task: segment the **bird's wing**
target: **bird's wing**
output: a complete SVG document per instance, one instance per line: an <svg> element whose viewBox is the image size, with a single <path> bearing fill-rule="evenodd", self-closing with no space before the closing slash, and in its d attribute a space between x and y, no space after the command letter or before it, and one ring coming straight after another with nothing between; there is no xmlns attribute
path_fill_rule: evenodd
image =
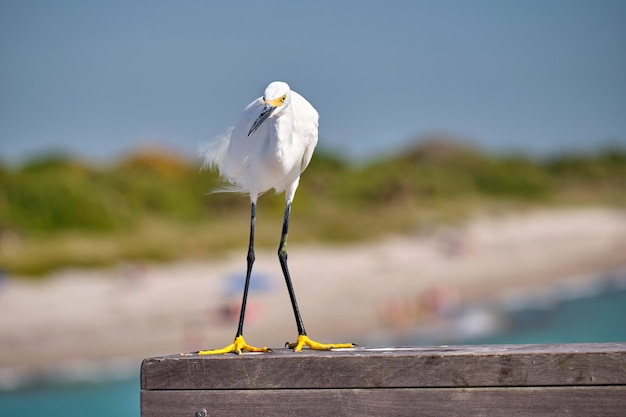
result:
<svg viewBox="0 0 626 417"><path fill-rule="evenodd" d="M292 104L294 107L294 132L302 141L304 148L300 172L304 172L311 160L313 153L318 141L318 133L319 117L318 113L315 109L306 99L296 92L292 90Z"/></svg>
<svg viewBox="0 0 626 417"><path fill-rule="evenodd" d="M241 113L231 134L228 149L226 153L224 162L220 168L221 175L228 181L235 184L242 178L242 173L245 172L247 167L250 162L249 157L255 154L255 149L259 146L258 139L267 136L268 125L262 124L255 132L248 136L248 132L259 115L263 107L263 98L259 97L248 105Z"/></svg>
<svg viewBox="0 0 626 417"><path fill-rule="evenodd" d="M261 126L248 138L248 132L263 108L263 99L259 97L248 105L241 113L234 127L230 129L224 134L201 145L200 153L204 160L203 168L217 169L221 177L231 184L214 191L246 192L246 185L241 182L249 161L249 155L254 155L254 149L258 144L257 137L266 133L267 126Z"/></svg>

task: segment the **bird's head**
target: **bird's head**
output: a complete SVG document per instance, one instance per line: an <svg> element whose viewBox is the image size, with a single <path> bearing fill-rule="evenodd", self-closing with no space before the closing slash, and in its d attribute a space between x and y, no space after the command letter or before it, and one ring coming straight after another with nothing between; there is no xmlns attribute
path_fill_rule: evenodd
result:
<svg viewBox="0 0 626 417"><path fill-rule="evenodd" d="M290 103L291 97L289 85L284 82L276 81L269 84L265 90L263 97L264 106L256 120L254 122L247 136L249 136L266 120L273 114L279 114Z"/></svg>

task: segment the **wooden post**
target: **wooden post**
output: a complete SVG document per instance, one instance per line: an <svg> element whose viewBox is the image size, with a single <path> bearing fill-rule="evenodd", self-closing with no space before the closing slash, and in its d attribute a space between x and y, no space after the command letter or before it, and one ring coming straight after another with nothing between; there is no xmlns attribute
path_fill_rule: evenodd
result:
<svg viewBox="0 0 626 417"><path fill-rule="evenodd" d="M325 352L305 351L298 353L283 349L267 354L222 355L218 356L172 355L144 360L141 369L141 417L270 416L457 416L461 415L476 416L626 416L626 343L600 344L453 346L394 348L357 348Z"/></svg>

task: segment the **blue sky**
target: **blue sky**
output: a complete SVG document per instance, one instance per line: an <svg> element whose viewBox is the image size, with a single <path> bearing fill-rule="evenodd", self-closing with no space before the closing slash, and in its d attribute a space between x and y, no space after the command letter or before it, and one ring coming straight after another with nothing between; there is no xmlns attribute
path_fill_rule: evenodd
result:
<svg viewBox="0 0 626 417"><path fill-rule="evenodd" d="M195 154L198 142L216 136L232 125L245 105L260 95L269 82L282 79L310 100L320 113L320 145L349 155L372 157L401 149L410 139L444 131L494 151L520 151L537 154L575 150L591 150L611 142L626 146L626 1L531 0L519 1L333 1L166 1L2 0L0 8L0 159L19 159L49 150L59 150L94 158L109 158L145 143L160 143L187 154Z"/></svg>

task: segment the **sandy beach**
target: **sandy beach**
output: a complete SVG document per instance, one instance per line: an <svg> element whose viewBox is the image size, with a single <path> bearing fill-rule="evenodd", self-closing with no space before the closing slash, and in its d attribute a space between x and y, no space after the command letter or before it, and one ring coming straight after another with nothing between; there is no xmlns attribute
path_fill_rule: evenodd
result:
<svg viewBox="0 0 626 417"><path fill-rule="evenodd" d="M346 246L319 246L289 245L289 260L295 289L307 331L311 337L323 342L354 342L365 344L381 340L382 336L429 321L440 309L530 290L594 279L594 273L626 267L626 213L616 210L587 208L546 210L474 219L461 227L443 227L433 233L383 238L375 242ZM83 372L93 364L105 363L110 370L135 362L137 371L141 358L159 355L221 347L231 342L235 332L245 261L245 248L222 259L203 262L184 261L165 265L140 264L124 265L105 270L63 270L42 281L8 279L0 284L0 382L6 386L19 375L53 372ZM279 348L297 336L289 299L274 251L257 251L250 301L244 334L249 344Z"/></svg>

